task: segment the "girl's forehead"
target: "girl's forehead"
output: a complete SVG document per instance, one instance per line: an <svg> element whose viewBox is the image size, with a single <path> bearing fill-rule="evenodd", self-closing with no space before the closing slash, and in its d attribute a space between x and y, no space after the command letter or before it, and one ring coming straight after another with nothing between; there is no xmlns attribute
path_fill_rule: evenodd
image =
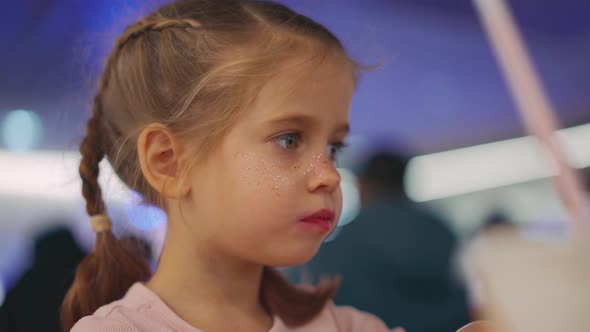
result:
<svg viewBox="0 0 590 332"><path fill-rule="evenodd" d="M303 111L321 108L347 108L354 89L354 77L351 66L337 56L331 55L316 62L312 61L302 62L299 58L283 64L277 71L262 87L253 104L253 108L259 110L260 116L292 111L296 110Z"/></svg>

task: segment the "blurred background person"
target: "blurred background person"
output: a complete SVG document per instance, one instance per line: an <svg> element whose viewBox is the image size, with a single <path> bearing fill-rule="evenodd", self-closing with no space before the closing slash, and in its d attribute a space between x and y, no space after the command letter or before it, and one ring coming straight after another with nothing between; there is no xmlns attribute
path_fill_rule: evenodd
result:
<svg viewBox="0 0 590 332"><path fill-rule="evenodd" d="M305 268L313 279L323 275L340 274L344 279L335 299L336 303L352 305L374 313L386 321L389 326L402 326L411 332L446 332L454 331L469 321L465 290L453 278L452 257L459 242L444 221L412 203L404 193L404 175L408 159L388 152L380 152L369 158L359 175L359 185L362 208L356 220L344 227L333 241L324 244L317 255Z"/></svg>
<svg viewBox="0 0 590 332"><path fill-rule="evenodd" d="M32 332L36 331L53 332L61 332L61 327L59 316L59 310L65 294L73 279L75 269L85 255L84 251L79 247L68 228L61 226L47 231L38 236L35 242L34 261L32 265L24 274L15 286L7 292L5 302L0 308L0 331L13 332Z"/></svg>
<svg viewBox="0 0 590 332"><path fill-rule="evenodd" d="M79 246L75 238L69 228L65 226L57 226L43 232L36 237L34 247L34 259L31 266L8 292L4 302L0 309L0 331L15 332L53 331L62 332L59 316L60 308L67 290L72 282L75 270L86 254L85 250ZM135 234L121 234L121 240L127 242L130 247L136 248L146 257L149 262L153 262L152 248L147 240ZM63 224L55 221L51 224Z"/></svg>

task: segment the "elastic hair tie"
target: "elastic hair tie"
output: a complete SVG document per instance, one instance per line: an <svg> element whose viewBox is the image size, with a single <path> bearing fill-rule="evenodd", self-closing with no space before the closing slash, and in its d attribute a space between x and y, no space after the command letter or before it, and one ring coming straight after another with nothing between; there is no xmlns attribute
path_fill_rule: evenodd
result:
<svg viewBox="0 0 590 332"><path fill-rule="evenodd" d="M94 232L99 233L105 231L110 231L111 229L111 222L107 215L102 214L100 215L95 215L90 217L90 223Z"/></svg>

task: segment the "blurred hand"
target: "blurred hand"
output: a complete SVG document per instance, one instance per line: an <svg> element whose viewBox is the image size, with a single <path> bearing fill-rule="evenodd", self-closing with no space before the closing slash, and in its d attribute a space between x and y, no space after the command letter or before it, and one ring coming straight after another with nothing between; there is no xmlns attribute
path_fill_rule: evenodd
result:
<svg viewBox="0 0 590 332"><path fill-rule="evenodd" d="M390 332L405 332L407 331L403 328L401 327L397 327L395 328Z"/></svg>
<svg viewBox="0 0 590 332"><path fill-rule="evenodd" d="M494 327L494 332L521 332L590 331L590 316L587 311L590 306L590 243L563 244L559 245L525 238L514 232L501 231L485 235L472 247L471 258L482 286L483 306L484 315L494 321L500 327ZM468 325L460 332L489 331L479 329L481 324L477 324L472 327Z"/></svg>

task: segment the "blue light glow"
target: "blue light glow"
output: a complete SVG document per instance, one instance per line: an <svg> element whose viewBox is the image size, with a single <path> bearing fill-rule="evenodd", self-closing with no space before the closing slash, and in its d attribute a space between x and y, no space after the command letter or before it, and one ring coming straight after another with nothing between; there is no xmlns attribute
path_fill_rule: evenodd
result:
<svg viewBox="0 0 590 332"><path fill-rule="evenodd" d="M164 211L158 208L144 204L142 201L142 196L136 192L132 192L129 199L125 203L125 209L130 222L133 226L143 231L152 231L162 226L167 221L167 217Z"/></svg>
<svg viewBox="0 0 590 332"><path fill-rule="evenodd" d="M40 119L34 112L25 110L15 110L8 113L2 122L1 131L2 136L1 136L3 145L10 150L18 152L28 151L38 146L42 139L43 133L42 123Z"/></svg>
<svg viewBox="0 0 590 332"><path fill-rule="evenodd" d="M357 184L357 180L354 174L349 170L342 168L338 168L341 176L341 186L343 199L343 203L342 212L338 224L339 227L347 224L354 220L358 214L360 210L361 206L360 199L360 195Z"/></svg>

